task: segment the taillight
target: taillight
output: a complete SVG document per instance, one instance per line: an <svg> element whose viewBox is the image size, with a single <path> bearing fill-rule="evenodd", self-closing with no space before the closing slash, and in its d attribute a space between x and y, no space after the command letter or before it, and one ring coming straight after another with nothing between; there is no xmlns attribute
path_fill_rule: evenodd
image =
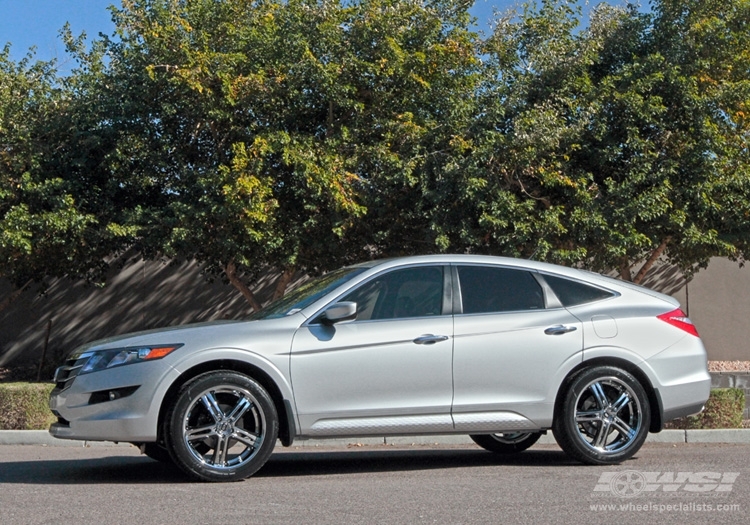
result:
<svg viewBox="0 0 750 525"><path fill-rule="evenodd" d="M677 309L657 316L660 320L664 321L671 325L681 329L686 332L695 336L699 337L696 327L683 311L681 309Z"/></svg>

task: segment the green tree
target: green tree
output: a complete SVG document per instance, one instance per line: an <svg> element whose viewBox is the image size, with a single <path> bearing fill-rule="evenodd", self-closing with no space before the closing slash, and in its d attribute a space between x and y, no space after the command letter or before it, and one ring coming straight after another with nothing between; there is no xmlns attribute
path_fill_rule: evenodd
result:
<svg viewBox="0 0 750 525"><path fill-rule="evenodd" d="M52 62L33 62L30 55L16 64L9 57L10 47L6 46L0 54L0 277L8 279L13 286L10 294L0 300L0 310L6 307L34 282L43 283L46 278L64 276L94 278L100 277L104 264L96 247L99 238L97 217L79 208L72 188L63 174L49 169L49 162L57 153L61 109L67 104L64 93L57 85L56 72Z"/></svg>
<svg viewBox="0 0 750 525"><path fill-rule="evenodd" d="M131 190L129 218L140 227L140 242L145 255L198 259L208 274L223 276L240 290L256 309L262 306L247 284L272 267L281 272L275 295L281 295L295 271L315 272L366 255L422 251L431 234L423 216L422 182L431 165L449 158L448 144L457 135L453 124L469 117L464 100L471 99L476 56L465 3L446 0L430 2L389 0L339 1L153 0L125 2L114 14L117 38L99 40L91 54L71 43L81 65L74 83L79 98L105 108L87 129L106 129L118 146L108 150L109 179L118 186L104 194Z"/></svg>
<svg viewBox="0 0 750 525"><path fill-rule="evenodd" d="M521 257L533 257L567 263L577 262L586 256L586 248L569 242L566 220L570 182L563 169L571 144L577 140L579 124L568 117L577 113L578 94L587 87L579 84L595 50L587 48L576 33L578 22L576 9L567 2L543 2L538 11L534 5L525 5L522 15L511 12L496 20L494 32L484 42L481 52L485 58L482 83L476 94L477 104L474 120L460 141L462 152L455 156L450 172L445 177L443 200L433 208L432 221L441 232L440 238L446 250L479 252Z"/></svg>
<svg viewBox="0 0 750 525"><path fill-rule="evenodd" d="M472 30L466 2L459 0L126 0L113 13L117 34L87 44L65 29L65 40L78 65L67 78L57 78L53 64L9 61L7 48L0 56L0 270L21 291L28 283L64 275L101 279L108 256L135 245L145 257L198 259L209 277L219 276L234 284L256 310L262 306L249 284L271 269L281 274L273 294L281 295L297 270L312 273L366 257L452 251L506 254L618 271L622 278L638 282L661 256L690 273L716 255L745 260L750 236L749 130L750 8L745 0L658 0L649 14L630 6L596 8L588 28L579 28L580 12L575 2L546 0L499 19L492 35L482 42Z"/></svg>
<svg viewBox="0 0 750 525"><path fill-rule="evenodd" d="M654 2L652 13L640 13L634 6L597 8L587 29L578 29L579 14L572 3L545 1L537 8L527 5L521 17L502 19L486 45L494 70L476 132L477 152L469 164L471 177L463 187L475 189L461 201L464 206L474 204L472 227L478 230L467 239L473 248L581 264L600 270L617 270L622 278L639 282L658 258L665 257L688 273L706 264L711 256L723 256L744 260L750 238L748 168L748 37L746 29L750 16L748 2L704 2L679 0Z"/></svg>

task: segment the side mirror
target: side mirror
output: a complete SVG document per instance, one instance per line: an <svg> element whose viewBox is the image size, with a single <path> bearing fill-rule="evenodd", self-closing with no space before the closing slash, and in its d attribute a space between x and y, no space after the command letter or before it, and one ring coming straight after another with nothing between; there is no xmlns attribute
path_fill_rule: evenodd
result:
<svg viewBox="0 0 750 525"><path fill-rule="evenodd" d="M330 325L340 322L356 319L357 313L357 302L340 302L332 305L325 309L325 310L320 317L320 319L323 324Z"/></svg>

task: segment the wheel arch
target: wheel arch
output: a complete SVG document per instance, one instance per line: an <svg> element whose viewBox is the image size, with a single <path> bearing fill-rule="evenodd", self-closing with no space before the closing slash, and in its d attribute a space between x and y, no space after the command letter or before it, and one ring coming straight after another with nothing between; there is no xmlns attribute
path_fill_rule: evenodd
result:
<svg viewBox="0 0 750 525"><path fill-rule="evenodd" d="M267 391L273 402L279 417L279 438L284 446L290 446L296 434L296 427L290 401L285 398L281 390L271 376L258 366L242 361L230 359L217 359L198 364L186 370L171 384L163 398L159 411L157 427L157 441L163 441L165 419L170 406L174 402L181 387L196 377L206 373L218 371L233 371L246 375L256 381Z"/></svg>
<svg viewBox="0 0 750 525"><path fill-rule="evenodd" d="M651 420L649 426L649 432L656 433L661 431L664 423L663 418L663 408L660 395L642 369L628 360L615 357L597 357L592 359L583 361L571 370L567 375L561 384L556 396L553 415L553 419L558 417L567 389L573 378L582 372L588 369L599 366L611 366L623 369L635 377L643 387L646 392L651 410Z"/></svg>

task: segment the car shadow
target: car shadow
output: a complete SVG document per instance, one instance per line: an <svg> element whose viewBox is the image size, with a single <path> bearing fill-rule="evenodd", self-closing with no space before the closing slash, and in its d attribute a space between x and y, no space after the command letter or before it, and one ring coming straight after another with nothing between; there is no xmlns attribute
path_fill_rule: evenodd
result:
<svg viewBox="0 0 750 525"><path fill-rule="evenodd" d="M567 466L578 464L558 449L528 450L520 454L510 455L495 454L479 449L394 449L384 446L380 448L352 449L328 451L287 451L274 454L266 465L254 476L259 477L292 477L334 474L340 475L367 472L395 472L507 465L512 466L544 467Z"/></svg>
<svg viewBox="0 0 750 525"><path fill-rule="evenodd" d="M267 478L357 474L366 473L416 471L505 465L531 467L562 467L577 464L558 449L528 450L518 455L501 455L475 449L394 449L384 446L376 449L280 450L274 453L266 464L253 478ZM145 456L113 456L101 458L4 462L0 468L0 483L40 485L91 484L130 484L191 483L189 479L174 465L155 461Z"/></svg>

